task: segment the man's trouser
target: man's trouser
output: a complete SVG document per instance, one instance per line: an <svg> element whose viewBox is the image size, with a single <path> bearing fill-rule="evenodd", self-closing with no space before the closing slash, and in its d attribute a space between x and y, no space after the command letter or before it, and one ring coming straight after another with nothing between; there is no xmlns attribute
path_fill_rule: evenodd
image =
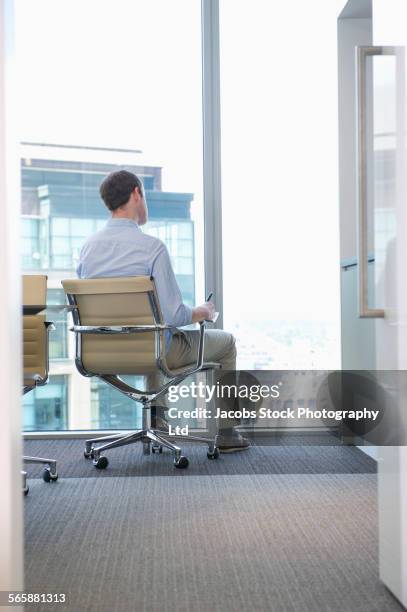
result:
<svg viewBox="0 0 407 612"><path fill-rule="evenodd" d="M218 363L222 366L221 370L215 370L215 382L222 374L222 370L236 370L236 354L235 339L233 335L223 330L205 330L204 362L214 362ZM177 330L173 335L171 340L170 347L166 355L166 360L170 369L194 364L197 360L200 332L199 330ZM149 385L156 387L160 386L165 379L163 375L159 374L155 374L149 378ZM225 429L230 428L237 424L236 419L219 419L219 429ZM168 400L164 398L160 403L168 406ZM188 379L186 379L184 384L188 384Z"/></svg>

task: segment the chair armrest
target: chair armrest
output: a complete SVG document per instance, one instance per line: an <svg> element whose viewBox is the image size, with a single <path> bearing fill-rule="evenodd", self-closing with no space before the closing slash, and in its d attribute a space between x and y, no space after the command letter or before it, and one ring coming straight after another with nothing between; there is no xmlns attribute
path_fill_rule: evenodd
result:
<svg viewBox="0 0 407 612"><path fill-rule="evenodd" d="M87 326L75 325L69 330L76 333L83 334L109 335L116 334L127 334L147 332L154 332L175 329L174 327L162 324L155 325L134 325L112 326Z"/></svg>
<svg viewBox="0 0 407 612"><path fill-rule="evenodd" d="M146 332L157 332L166 330L177 329L177 327L161 324L155 325L136 325L114 326L90 326L74 325L70 330L77 334L111 335L118 334L128 334ZM186 369L176 375L171 384L176 384L187 376L199 372L202 368L203 364L205 329L206 321L199 322L200 330L200 334L197 359L196 365ZM159 366L166 375L173 378L175 374L171 372L159 357Z"/></svg>
<svg viewBox="0 0 407 612"><path fill-rule="evenodd" d="M196 368L199 369L201 368L203 363L204 343L205 331L206 325L206 321L202 321L199 323L200 327L200 335L198 349L198 354Z"/></svg>
<svg viewBox="0 0 407 612"><path fill-rule="evenodd" d="M200 330L200 335L199 339L197 360L195 365L184 370L176 374L172 384L177 384L186 377L190 375L194 374L198 372L202 369L203 363L205 333L206 321L199 322ZM163 371L167 376L174 377L174 373L170 370L161 362L160 366Z"/></svg>
<svg viewBox="0 0 407 612"><path fill-rule="evenodd" d="M39 382L43 380L39 373L27 373L25 374L24 375L24 380L31 380L35 382Z"/></svg>

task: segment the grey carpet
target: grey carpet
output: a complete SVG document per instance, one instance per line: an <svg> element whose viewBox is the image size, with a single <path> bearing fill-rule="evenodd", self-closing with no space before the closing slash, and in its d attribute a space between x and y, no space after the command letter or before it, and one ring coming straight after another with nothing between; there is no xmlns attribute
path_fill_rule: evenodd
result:
<svg viewBox="0 0 407 612"><path fill-rule="evenodd" d="M385 612L403 609L378 580L376 476L372 474L254 474L246 475L204 475L186 478L146 477L63 479L49 486L36 478L30 481L31 491L25 499L26 533L26 589L36 592L67 592L69 606L29 606L38 610L68 610L74 612L211 612ZM233 463L238 457L228 458Z"/></svg>
<svg viewBox="0 0 407 612"><path fill-rule="evenodd" d="M105 452L109 462L108 469L100 471L93 467L91 460L85 460L83 456L84 440L26 440L24 446L24 454L57 459L58 463L58 471L61 478L94 478L144 476L173 476L182 478L200 475L299 474L341 474L376 473L376 462L355 447L343 446L254 446L247 451L222 456L217 460L208 460L206 456L207 446L201 445L183 444L183 451L190 461L189 467L185 470L174 469L172 453L168 452L143 457L141 444L131 445ZM26 468L30 478L41 477L41 467L27 464Z"/></svg>

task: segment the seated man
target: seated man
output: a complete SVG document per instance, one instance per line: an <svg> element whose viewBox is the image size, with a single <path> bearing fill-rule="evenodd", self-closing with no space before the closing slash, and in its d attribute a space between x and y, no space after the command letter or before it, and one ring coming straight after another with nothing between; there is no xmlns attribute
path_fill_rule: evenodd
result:
<svg viewBox="0 0 407 612"><path fill-rule="evenodd" d="M111 213L111 217L104 228L88 239L82 247L77 273L79 278L114 277L148 275L154 278L159 301L165 323L175 327L180 327L206 320L212 319L215 311L213 302L208 302L193 308L183 303L181 293L174 274L167 248L161 240L143 233L139 227L147 223L148 213L142 182L135 174L122 170L110 174L100 185L100 195ZM197 358L199 339L199 330L177 330L167 334L166 359L170 368L175 368L194 363ZM231 334L220 330L206 330L204 354L204 360L218 362L227 370L236 370L236 356L235 339ZM221 452L231 452L248 448L250 443L233 428L234 422L221 421L216 443Z"/></svg>

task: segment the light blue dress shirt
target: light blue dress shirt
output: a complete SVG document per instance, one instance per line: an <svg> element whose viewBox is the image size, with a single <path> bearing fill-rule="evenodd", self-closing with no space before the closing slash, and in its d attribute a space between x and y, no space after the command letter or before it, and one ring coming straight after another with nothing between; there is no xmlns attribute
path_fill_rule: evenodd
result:
<svg viewBox="0 0 407 612"><path fill-rule="evenodd" d="M111 218L103 229L87 239L81 250L77 272L78 278L118 277L146 275L154 278L158 298L165 323L172 326L181 327L192 323L192 308L183 303L181 293L176 280L167 248L161 240L143 233L138 224L130 219L120 218ZM168 350L172 332L167 332L166 337Z"/></svg>

